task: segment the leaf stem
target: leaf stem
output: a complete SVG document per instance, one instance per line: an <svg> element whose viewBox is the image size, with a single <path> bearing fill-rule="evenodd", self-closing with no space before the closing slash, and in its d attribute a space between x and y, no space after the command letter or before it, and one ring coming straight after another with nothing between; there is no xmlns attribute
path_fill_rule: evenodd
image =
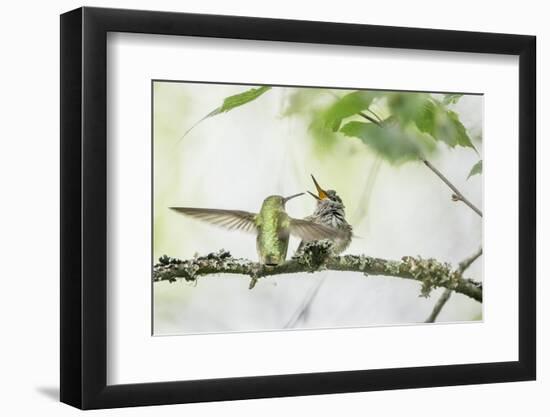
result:
<svg viewBox="0 0 550 417"><path fill-rule="evenodd" d="M358 114L367 120L368 120L373 123L380 127L382 127L382 123L377 120L374 118L370 116L363 112L359 112Z"/></svg>
<svg viewBox="0 0 550 417"><path fill-rule="evenodd" d="M382 119L378 116L379 115L372 110L373 109L368 108L367 107L367 111L368 111L380 122L382 122Z"/></svg>

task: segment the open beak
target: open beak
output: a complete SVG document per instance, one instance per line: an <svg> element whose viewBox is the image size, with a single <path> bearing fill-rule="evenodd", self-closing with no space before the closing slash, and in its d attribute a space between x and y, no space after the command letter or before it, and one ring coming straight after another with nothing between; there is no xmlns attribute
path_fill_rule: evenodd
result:
<svg viewBox="0 0 550 417"><path fill-rule="evenodd" d="M308 191L308 193L318 200L323 200L329 197L328 196L327 194L320 186L313 175L311 175L312 179L317 190L318 196Z"/></svg>
<svg viewBox="0 0 550 417"><path fill-rule="evenodd" d="M319 201L321 201L321 199L315 194L309 191L307 191L312 197Z"/></svg>
<svg viewBox="0 0 550 417"><path fill-rule="evenodd" d="M300 196L304 194L303 192L301 193L295 194L285 198L283 198L283 203L285 203L294 198Z"/></svg>

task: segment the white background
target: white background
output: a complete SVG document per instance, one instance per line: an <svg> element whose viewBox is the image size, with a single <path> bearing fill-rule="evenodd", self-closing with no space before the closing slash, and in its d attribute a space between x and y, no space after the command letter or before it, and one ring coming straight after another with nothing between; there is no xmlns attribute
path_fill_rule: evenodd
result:
<svg viewBox="0 0 550 417"><path fill-rule="evenodd" d="M3 9L2 40L2 127L1 178L4 197L1 204L3 271L4 286L0 305L3 329L0 360L2 399L0 407L5 415L21 415L36 412L59 415L77 414L75 410L56 402L58 387L58 273L59 269L58 234L59 193L58 188L58 91L59 87L58 14L81 4L63 0L54 4L13 3ZM550 389L550 368L543 352L548 352L549 336L547 321L550 315L549 306L541 304L541 295L548 292L548 267L540 267L539 275L539 380L535 382L310 397L103 411L97 414L156 415L219 415L277 415L281 413L333 415L344 411L346 415L379 414L438 415L455 416L489 414L514 415L524 411L526 415L547 415L550 407L544 393ZM293 1L273 3L234 0L230 2L204 0L192 3L159 0L155 2L135 1L107 2L89 2L88 5L247 15L440 28L525 33L538 35L539 75L547 67L549 51L544 48L550 36L542 2L524 1L521 5L500 3L488 4L466 0L443 8L440 2L423 2L359 3L348 1L326 4ZM550 210L548 190L542 195L542 185L550 174L550 168L540 166L548 147L544 143L539 152L539 213ZM539 120L544 113L540 97L550 94L548 84L539 80ZM548 237L539 239L539 258L549 250ZM539 236L550 233L548 221L539 221ZM548 133L546 127L538 131L539 139Z"/></svg>

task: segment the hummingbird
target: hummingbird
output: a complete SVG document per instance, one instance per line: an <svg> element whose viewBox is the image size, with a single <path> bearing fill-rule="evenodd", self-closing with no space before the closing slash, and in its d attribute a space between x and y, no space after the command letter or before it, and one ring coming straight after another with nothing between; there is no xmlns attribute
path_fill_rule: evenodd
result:
<svg viewBox="0 0 550 417"><path fill-rule="evenodd" d="M338 230L339 234L329 239L334 243L332 249L335 254L339 254L345 250L351 242L353 235L352 226L345 220L345 207L341 199L334 190L324 190L318 183L313 175L310 175L317 190L317 194L307 192L318 201L313 214L304 218L304 220L309 221ZM305 318L310 307L318 293L326 277L325 275L321 280L315 283L302 302L300 306L285 324L283 328L294 328L296 324ZM298 254L302 251L306 241L302 240L296 251Z"/></svg>
<svg viewBox="0 0 550 417"><path fill-rule="evenodd" d="M292 218L286 213L285 206L288 201L306 193L300 193L285 197L278 195L272 195L264 199L259 213L252 213L247 211L205 208L179 207L171 207L171 209L183 214L232 230L240 230L256 234L256 248L261 263L270 266L275 266L285 261L289 242L289 238L291 234L305 241L325 239L335 239L342 233L337 229L309 220Z"/></svg>
<svg viewBox="0 0 550 417"><path fill-rule="evenodd" d="M341 199L334 190L324 190L318 183L314 176L310 175L317 190L317 195L308 191L309 194L317 200L317 205L313 214L304 218L304 220L313 222L317 224L337 229L340 233L330 238L333 242L333 252L338 255L345 250L351 242L353 235L352 226L345 220L345 207ZM296 251L300 251L303 247L306 241L302 241Z"/></svg>

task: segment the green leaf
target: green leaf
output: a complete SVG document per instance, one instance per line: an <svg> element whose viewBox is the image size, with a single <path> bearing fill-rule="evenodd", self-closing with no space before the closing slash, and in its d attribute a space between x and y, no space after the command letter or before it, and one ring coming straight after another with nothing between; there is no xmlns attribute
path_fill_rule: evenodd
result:
<svg viewBox="0 0 550 417"><path fill-rule="evenodd" d="M227 112L237 107L239 107L252 101L256 99L266 92L270 90L272 86L261 86L263 87L253 88L248 90L242 93L230 96L225 98L221 106L218 107L199 120L186 131L180 140L182 139L192 130L198 125L205 120L216 115Z"/></svg>
<svg viewBox="0 0 550 417"><path fill-rule="evenodd" d="M392 114L403 126L411 122L416 123L420 119L425 118L427 109L433 102L428 94L422 93L413 93L408 92L404 93L390 93L388 96L388 106Z"/></svg>
<svg viewBox="0 0 550 417"><path fill-rule="evenodd" d="M433 140L429 138L417 131L411 130L404 130L397 124L390 124L381 126L371 123L367 123L355 121L350 121L339 130L345 135L358 138L382 157L391 163L398 164L407 161L416 160L430 150L430 143L433 144Z"/></svg>
<svg viewBox="0 0 550 417"><path fill-rule="evenodd" d="M460 120L457 113L448 109L446 112L447 119L446 122L450 124L451 135L455 135L458 145L465 147L469 147L473 149L477 152L477 150L473 144L467 132L465 127Z"/></svg>
<svg viewBox="0 0 550 417"><path fill-rule="evenodd" d="M456 104L463 95L464 94L445 94L443 100L443 102L445 105Z"/></svg>
<svg viewBox="0 0 550 417"><path fill-rule="evenodd" d="M468 179L471 177L482 173L482 160L480 160L473 166L467 178Z"/></svg>
<svg viewBox="0 0 550 417"><path fill-rule="evenodd" d="M431 99L427 99L421 104L422 108L420 112L418 112L413 120L420 131L428 134L435 139L446 143L449 147L453 148L457 145L477 150L471 140L466 129L460 120L457 113L451 110L447 110L443 105Z"/></svg>
<svg viewBox="0 0 550 417"><path fill-rule="evenodd" d="M339 130L342 120L348 117L353 116L363 111L368 109L372 102L379 94L378 92L366 91L355 91L344 96L337 101L326 110L322 116L325 121L325 125L335 131Z"/></svg>
<svg viewBox="0 0 550 417"><path fill-rule="evenodd" d="M422 103L422 110L417 116L414 121L420 131L427 133L434 137L434 133L436 129L437 123L437 119L438 109L433 101L427 100Z"/></svg>
<svg viewBox="0 0 550 417"><path fill-rule="evenodd" d="M398 122L405 127L413 122L420 131L428 134L438 141L442 141L452 148L458 146L469 147L477 151L470 138L464 126L455 112L447 109L445 105L438 101L433 99L429 94L421 93L392 93L388 99L388 106ZM446 95L448 103L455 102L459 99L460 94Z"/></svg>
<svg viewBox="0 0 550 417"><path fill-rule="evenodd" d="M263 94L272 88L269 86L263 86L258 88L253 88L241 93L225 98L222 105L214 110L206 116L206 118L226 112L255 100Z"/></svg>

